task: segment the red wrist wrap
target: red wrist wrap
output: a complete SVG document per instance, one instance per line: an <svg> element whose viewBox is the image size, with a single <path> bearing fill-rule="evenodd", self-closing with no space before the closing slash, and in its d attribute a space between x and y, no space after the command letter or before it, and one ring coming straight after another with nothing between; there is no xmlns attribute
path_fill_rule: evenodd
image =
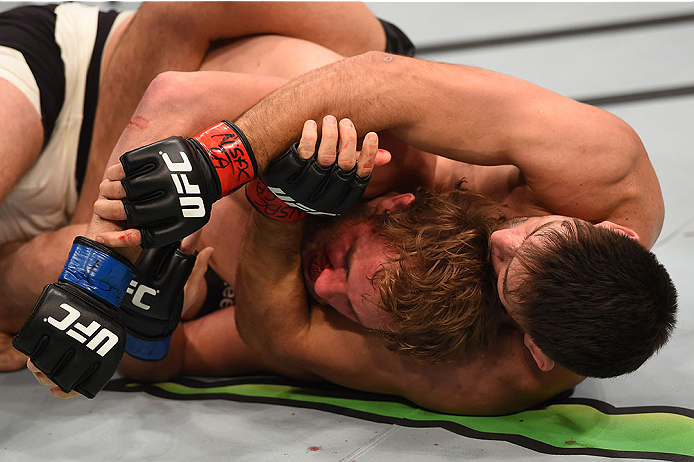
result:
<svg viewBox="0 0 694 462"><path fill-rule="evenodd" d="M204 130L193 137L205 148L219 178L221 185L221 197L225 196L239 187L255 178L257 170L256 162L251 148L245 136L238 127L227 121L223 121Z"/></svg>
<svg viewBox="0 0 694 462"><path fill-rule="evenodd" d="M306 213L287 204L276 196L259 178L258 178L246 185L246 196L248 200L253 206L257 210L262 214L274 220L284 222L295 222L305 217Z"/></svg>

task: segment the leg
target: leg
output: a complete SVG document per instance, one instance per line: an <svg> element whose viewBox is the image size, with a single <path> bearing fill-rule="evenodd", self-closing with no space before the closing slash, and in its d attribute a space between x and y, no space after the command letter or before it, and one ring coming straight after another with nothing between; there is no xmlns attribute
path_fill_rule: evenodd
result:
<svg viewBox="0 0 694 462"><path fill-rule="evenodd" d="M385 35L381 25L364 4L352 2L144 2L122 37L103 76L84 186L86 191L94 191L101 180L107 162L107 158L150 82L158 74L167 70L191 71L199 68L212 41L261 34L273 34L300 38L318 43L345 55L352 55L371 50L383 50L385 46ZM83 194L72 223L88 221L92 204L97 194Z"/></svg>
<svg viewBox="0 0 694 462"><path fill-rule="evenodd" d="M224 118L235 118L286 81L279 78L217 72L208 72L186 73L168 72L158 76L151 84L134 114L132 121L124 131L109 160L109 166L117 163L120 155L124 152L173 135L192 135ZM93 239L99 233L118 229L115 224L93 215L85 236ZM130 259L137 258L138 248L121 248L123 254ZM234 103L230 105L218 97L219 94L235 94ZM129 236L123 236L127 243Z"/></svg>
<svg viewBox="0 0 694 462"><path fill-rule="evenodd" d="M2 203L16 184L33 165L40 154L43 141L43 129L41 118L27 98L19 89L5 79L0 78L0 92L3 102L0 109L0 157L3 167L0 171L0 203Z"/></svg>

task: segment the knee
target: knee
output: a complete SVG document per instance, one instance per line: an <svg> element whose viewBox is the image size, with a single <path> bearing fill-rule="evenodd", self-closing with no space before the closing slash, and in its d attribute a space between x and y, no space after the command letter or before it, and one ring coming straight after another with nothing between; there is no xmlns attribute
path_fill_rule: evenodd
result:
<svg viewBox="0 0 694 462"><path fill-rule="evenodd" d="M144 117L156 113L174 114L183 109L182 105L184 105L189 97L189 93L186 89L189 84L188 73L184 72L167 71L158 75L151 81L142 98L136 110L136 114Z"/></svg>
<svg viewBox="0 0 694 462"><path fill-rule="evenodd" d="M167 71L155 77L146 90L134 114L129 127L139 125L138 121L147 121L147 125L156 124L163 124L175 129L185 131L198 129L196 122L205 115L205 106L200 104L200 89L194 72L183 72Z"/></svg>

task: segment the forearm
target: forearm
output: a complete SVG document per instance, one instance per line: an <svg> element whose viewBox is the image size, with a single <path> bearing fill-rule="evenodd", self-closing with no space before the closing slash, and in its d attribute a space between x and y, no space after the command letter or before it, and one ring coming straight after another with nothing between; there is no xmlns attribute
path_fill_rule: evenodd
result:
<svg viewBox="0 0 694 462"><path fill-rule="evenodd" d="M128 355L124 356L119 368L119 372L130 379L150 382L168 380L181 375L212 376L225 376L264 372L276 373L302 380L316 380L316 376L289 364L283 360L259 354L242 340L236 328L234 307L228 307L190 321L182 322L173 334L168 355L160 361L140 361Z"/></svg>
<svg viewBox="0 0 694 462"><path fill-rule="evenodd" d="M236 320L237 327L242 339L261 354L275 355L287 350L285 346L309 327L310 315L301 273L300 243L301 239L301 225L296 223L283 223L272 221L253 210L247 226L237 267L235 294L237 299Z"/></svg>
<svg viewBox="0 0 694 462"><path fill-rule="evenodd" d="M261 170L299 136L302 120L319 120L326 114L351 118L361 135L368 131L389 130L400 139L419 149L468 164L487 165L513 165L519 169L524 185L531 193L524 204L540 208L547 213L573 216L595 222L609 220L634 228L648 247L656 239L662 223L662 201L657 178L642 144L635 132L621 119L601 109L583 104L514 77L468 66L432 62L372 52L320 68L291 81L271 94L236 120L253 148Z"/></svg>
<svg viewBox="0 0 694 462"><path fill-rule="evenodd" d="M262 169L268 160L281 152L299 135L302 121L309 119L318 120L326 114L351 118L361 135L369 131L391 130L397 137L420 149L472 164L489 165L512 164L533 169L546 164L547 160L573 162L580 151L594 153L608 144L602 135L618 127L619 123L615 117L596 108L584 105L522 80L494 72L468 66L437 63L377 52L371 52L341 61L315 70L293 80L270 95L239 118L237 123L248 137Z"/></svg>
<svg viewBox="0 0 694 462"><path fill-rule="evenodd" d="M477 76L462 66L451 66L376 52L372 52L348 59L317 69L289 82L245 113L237 122L249 139L261 167L265 159L273 157L299 136L302 120L319 120L326 114L333 114L339 119L346 117L351 119L361 135L369 131L391 130L395 135L416 147L468 161L475 150L483 150L488 153L499 151L494 146L488 147L478 140L483 122L483 115L470 106L462 111L466 95L479 94ZM451 69L455 71L456 84L452 83ZM265 125L264 120L273 120L272 126ZM473 142L477 148L470 148Z"/></svg>
<svg viewBox="0 0 694 462"><path fill-rule="evenodd" d="M148 382L155 382L167 380L174 378L182 373L185 348L185 340L181 325L173 333L167 356L158 361L147 361L136 359L128 354L124 354L117 371L122 375L132 380Z"/></svg>
<svg viewBox="0 0 694 462"><path fill-rule="evenodd" d="M65 263L65 257L68 253L75 237L85 233L86 224L67 226L51 233L41 235L21 245L17 246L10 244L15 249L3 255L0 261L0 331L16 333L20 329L45 285L55 281L62 270Z"/></svg>

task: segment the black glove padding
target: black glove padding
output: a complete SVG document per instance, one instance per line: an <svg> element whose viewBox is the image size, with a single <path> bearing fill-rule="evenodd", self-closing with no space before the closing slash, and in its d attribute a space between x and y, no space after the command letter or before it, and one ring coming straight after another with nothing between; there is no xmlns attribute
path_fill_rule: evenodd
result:
<svg viewBox="0 0 694 462"><path fill-rule="evenodd" d="M343 172L336 162L330 167L322 167L318 165L316 153L309 159L302 159L297 150L298 142L285 153L272 161L267 168L261 175L261 179L276 196L286 203L310 214L334 216L342 214L351 208L361 199L370 179L370 175L361 179L356 173L356 166L348 172Z"/></svg>
<svg viewBox="0 0 694 462"><path fill-rule="evenodd" d="M122 200L126 212L128 225L140 229L142 236L142 248L157 247L173 243L191 234L206 224L209 220L212 204L221 197L221 187L219 178L205 150L196 140L177 137L171 137L128 152L119 157L127 177L121 181L126 193L126 198Z"/></svg>
<svg viewBox="0 0 694 462"><path fill-rule="evenodd" d="M23 353L30 356L33 363L38 368L64 392L74 390L91 399L101 390L116 371L125 349L126 338L125 329L115 320L116 310L96 297L68 282L60 281L45 287L31 314L20 332L13 340L14 347Z"/></svg>
<svg viewBox="0 0 694 462"><path fill-rule="evenodd" d="M128 333L126 352L136 358L143 360L159 360L165 357L168 352L171 335L180 321L183 304L184 286L195 264L196 256L184 253L179 250L179 242L167 246L143 251L136 264L137 269L136 278L132 280L121 303L121 320Z"/></svg>

